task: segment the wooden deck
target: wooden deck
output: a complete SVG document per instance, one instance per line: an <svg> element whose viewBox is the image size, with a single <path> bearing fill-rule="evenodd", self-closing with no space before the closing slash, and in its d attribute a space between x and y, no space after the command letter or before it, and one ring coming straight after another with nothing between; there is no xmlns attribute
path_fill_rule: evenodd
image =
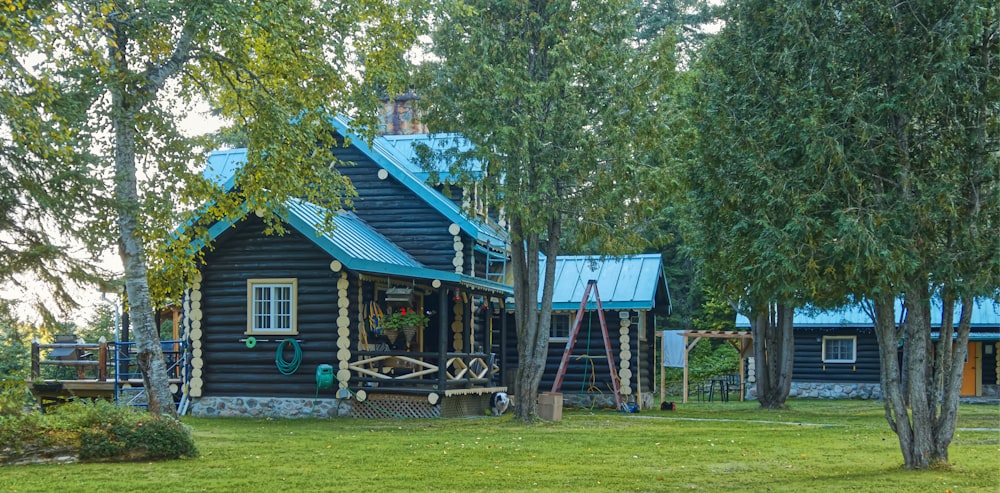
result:
<svg viewBox="0 0 1000 493"><path fill-rule="evenodd" d="M87 399L92 400L97 399L114 400L115 382L106 380L64 380L54 381L50 380L42 382L30 382L30 391L38 401L43 410L64 403L77 399Z"/></svg>
<svg viewBox="0 0 1000 493"><path fill-rule="evenodd" d="M102 342L98 343L63 342L43 344L36 341L32 343L31 360L31 378L28 383L31 392L43 409L78 399L117 401L124 398L130 404L143 393L144 384L134 363L134 355L129 352L133 343ZM164 354L172 360L170 384L171 390L176 394L183 384L180 369L177 363L181 361L181 350L170 351L165 348ZM43 379L41 369L48 366L73 368L76 378ZM176 341L164 341L165 346L173 345Z"/></svg>

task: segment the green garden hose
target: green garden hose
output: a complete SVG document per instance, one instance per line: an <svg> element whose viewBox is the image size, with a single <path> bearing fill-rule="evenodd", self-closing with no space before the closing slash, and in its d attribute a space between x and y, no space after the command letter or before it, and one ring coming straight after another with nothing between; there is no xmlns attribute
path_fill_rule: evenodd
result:
<svg viewBox="0 0 1000 493"><path fill-rule="evenodd" d="M279 345L276 352L275 362L279 372L285 375L292 375L297 371L302 361L302 351L298 341L292 338L285 338ZM290 344L294 350L293 356L290 361L286 361L283 355L283 351L286 344Z"/></svg>

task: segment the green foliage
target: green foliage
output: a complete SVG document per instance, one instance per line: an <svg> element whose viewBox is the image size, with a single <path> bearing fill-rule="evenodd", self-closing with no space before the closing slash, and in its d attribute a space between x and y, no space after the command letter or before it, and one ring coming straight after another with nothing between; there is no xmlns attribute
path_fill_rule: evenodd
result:
<svg viewBox="0 0 1000 493"><path fill-rule="evenodd" d="M475 145L458 156L453 172L477 181L478 190L491 208L501 208L512 222L523 222L523 234L546 234L551 220L569 217L563 234L568 245L577 245L600 238L604 253L641 249L644 240L635 231L656 211L654 197L644 197L643 168L635 161L641 148L636 142L661 139L659 121L649 104L672 76L672 50L640 52L631 47L635 32L632 2L581 2L559 1L539 2L445 2L430 50L441 60L421 64L418 86L428 108L427 123L433 131L459 131ZM485 173L468 174L483 165Z"/></svg>
<svg viewBox="0 0 1000 493"><path fill-rule="evenodd" d="M441 2L430 50L436 58L420 65L416 87L427 104L427 124L432 131L459 132L473 144L466 150L447 149L456 158L451 170L465 191L474 190L491 209L501 210L510 227L515 303L519 306L534 306L540 278L551 284L554 272L539 271L539 255L555 258L562 244L571 248L585 246L609 255L642 252L649 238L644 229L658 213L658 195L651 193L646 183L645 151L663 138L660 114L654 111L673 72L672 43L636 44L635 3L628 0L593 2L553 0L539 2L470 0ZM540 369L543 365L551 315L551 289L544 289L540 310L519 310L516 315L520 366L518 390L523 404L514 411L523 419L532 419Z"/></svg>
<svg viewBox="0 0 1000 493"><path fill-rule="evenodd" d="M399 311L389 313L384 320L380 324L383 329L394 329L398 330L407 327L411 327L424 328L429 321L429 317L414 309L406 309L404 308Z"/></svg>
<svg viewBox="0 0 1000 493"><path fill-rule="evenodd" d="M24 412L31 402L31 396L28 384L28 371L22 371L12 372L8 371L0 374L0 416L14 415L18 415ZM0 351L0 357L4 356Z"/></svg>
<svg viewBox="0 0 1000 493"><path fill-rule="evenodd" d="M701 382L715 376L738 373L739 365L739 351L727 342L709 339L702 339L690 351L688 355L688 362L689 382ZM677 385L683 383L683 369L677 368L664 368L666 381L673 388L680 389Z"/></svg>
<svg viewBox="0 0 1000 493"><path fill-rule="evenodd" d="M710 295L706 293L706 298L701 308L700 314L693 322L695 330L726 331L735 330L735 323L736 313L730 302Z"/></svg>
<svg viewBox="0 0 1000 493"><path fill-rule="evenodd" d="M688 99L697 136L687 162L676 170L683 183L685 239L711 284L733 299L751 295L798 305L806 298L814 304L840 304L847 292L855 295L897 289L907 276L934 274L935 281L955 283L954 289L991 294L1000 283L994 239L982 233L994 227L1000 217L997 188L998 109L995 103L1000 93L996 79L998 7L987 0L920 2L902 7L876 2L813 5L750 1L730 6L726 26L699 59L696 84Z"/></svg>
<svg viewBox="0 0 1000 493"><path fill-rule="evenodd" d="M43 450L47 447L59 447L70 446L77 451L81 460L122 459L130 460L145 459L169 459L198 456L198 452L188 429L176 419L163 416L153 416L143 411L127 407L120 407L106 401L87 402L79 401L57 407L49 414L29 413L19 416L0 416L0 442L16 450Z"/></svg>
<svg viewBox="0 0 1000 493"><path fill-rule="evenodd" d="M87 320L84 327L77 329L86 342L96 343L103 337L105 341L110 342L115 340L116 327L117 319L115 309L105 303L97 306L91 317Z"/></svg>
<svg viewBox="0 0 1000 493"><path fill-rule="evenodd" d="M895 340L894 297L904 296L909 307L903 351L910 359L899 370L896 344L882 344L883 389L891 428L899 433L908 467L927 467L930 461L947 460L959 384L948 367L963 364L946 349L935 362L923 344L930 339L929 300L936 296L970 302L975 297L995 297L1000 288L1000 265L994 232L1000 222L1000 91L996 68L1000 62L1000 5L990 0L883 2L875 0L809 3L751 0L727 5L726 24L698 61L694 90L687 95L694 131L684 163L677 165L685 240L707 281L719 294L763 314L763 307L837 306L851 300L876 300L881 342ZM903 397L899 381L928 383ZM757 349L774 347L768 339ZM770 357L757 362L787 361Z"/></svg>
<svg viewBox="0 0 1000 493"><path fill-rule="evenodd" d="M108 425L80 430L81 442L79 454L81 460L112 459L125 457L141 459L172 459L197 456L197 451L189 432L180 422L166 416L154 417L146 415L130 422L116 425Z"/></svg>
<svg viewBox="0 0 1000 493"><path fill-rule="evenodd" d="M30 373L30 347L25 341L18 329L18 321L8 315L7 305L2 305L0 309L0 416L21 414L27 405L31 402L31 398L27 383Z"/></svg>
<svg viewBox="0 0 1000 493"><path fill-rule="evenodd" d="M68 261L65 243L83 243L93 257L119 246L134 338L143 357L158 358L157 329L150 318L157 304L177 299L203 251L190 245L207 241L207 228L219 220L237 221L248 211L265 211L270 231L283 231L275 213L290 198L304 198L330 211L323 224L331 227L333 213L350 204L353 187L336 169L333 115L352 115L360 128L373 132L378 89L398 92L408 65L400 62L417 37L426 9L423 0L358 0L350 2L189 0L171 2L70 0L63 2L11 2L5 7L0 54L0 137L0 236L13 238L12 262L0 265L0 281L10 277L8 271L32 270L62 290L61 275L76 281L94 280L93 263ZM210 139L185 135L179 122L203 102L246 137L248 160L237 175L234 192L224 196L218 185L201 178L205 149L213 145ZM147 389L152 412L171 412L167 378L158 364Z"/></svg>

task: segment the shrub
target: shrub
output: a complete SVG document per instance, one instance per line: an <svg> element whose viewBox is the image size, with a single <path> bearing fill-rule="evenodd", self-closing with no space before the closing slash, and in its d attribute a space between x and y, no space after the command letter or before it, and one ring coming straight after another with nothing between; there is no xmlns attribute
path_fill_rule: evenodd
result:
<svg viewBox="0 0 1000 493"><path fill-rule="evenodd" d="M135 422L101 426L81 431L80 460L109 459L172 459L182 457L192 457L198 454L188 431L180 422L168 417L156 417L145 414L144 419Z"/></svg>
<svg viewBox="0 0 1000 493"><path fill-rule="evenodd" d="M28 383L22 374L12 372L5 374L0 374L0 416L9 415L20 415L29 407L32 401Z"/></svg>
<svg viewBox="0 0 1000 493"><path fill-rule="evenodd" d="M189 432L180 422L166 416L154 416L137 409L115 405L106 401L99 401L92 403L75 403L61 407L57 413L66 428L78 431L80 435L80 460L124 458L172 459L184 456L191 457L198 455Z"/></svg>
<svg viewBox="0 0 1000 493"><path fill-rule="evenodd" d="M126 442L131 448L144 448L145 452L144 456L148 458L167 459L172 458L197 456L198 452L187 428L177 420L164 416L139 422L131 432Z"/></svg>
<svg viewBox="0 0 1000 493"><path fill-rule="evenodd" d="M198 452L187 428L177 420L166 416L155 416L134 408L117 406L107 401L78 401L55 408L51 414L28 413L21 416L0 416L0 441L7 449L15 451L26 450L37 451L46 447L69 445L78 450L80 460L111 460L166 459L197 456Z"/></svg>

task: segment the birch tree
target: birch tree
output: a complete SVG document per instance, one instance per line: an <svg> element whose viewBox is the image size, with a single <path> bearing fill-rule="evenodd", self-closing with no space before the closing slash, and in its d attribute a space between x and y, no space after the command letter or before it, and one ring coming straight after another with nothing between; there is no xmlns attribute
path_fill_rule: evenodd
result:
<svg viewBox="0 0 1000 493"><path fill-rule="evenodd" d="M45 201L41 209L72 217L70 234L86 242L95 254L116 245L122 262L129 314L151 413L175 414L153 312L155 299L164 300L193 268L187 243L195 240L201 230L194 223L168 244L167 237L182 222L177 212L211 204L201 211L206 221L238 217L246 207L254 210L298 195L335 211L350 194L350 184L331 167L333 138L329 115L339 113L355 115L360 126L372 126L377 87L392 89L405 67L399 61L417 36L419 2L369 0L338 2L299 0L189 1L73 0L5 0L0 3L0 55L4 63L2 88L6 105L0 108L4 133L19 158L31 157L39 175L22 175L50 195L65 180L60 192L82 189L89 193L59 196L69 202ZM181 134L177 125L199 100L246 133L249 149L247 165L238 173L236 192L225 196L198 177L198 165L209 142Z"/></svg>

